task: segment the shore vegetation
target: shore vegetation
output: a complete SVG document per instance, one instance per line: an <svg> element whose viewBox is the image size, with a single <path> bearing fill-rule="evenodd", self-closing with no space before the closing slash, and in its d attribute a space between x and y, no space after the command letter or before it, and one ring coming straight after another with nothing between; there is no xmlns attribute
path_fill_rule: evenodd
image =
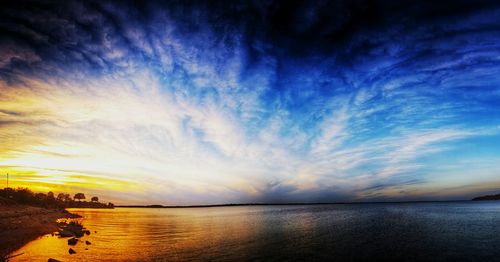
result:
<svg viewBox="0 0 500 262"><path fill-rule="evenodd" d="M57 208L61 209L68 208L114 208L114 203L104 203L98 202L99 198L95 196L91 198L91 201L84 201L85 197L84 193L76 193L72 199L71 195L66 193L60 193L55 196L54 192L42 193L36 193L27 188L5 188L0 190L0 201L13 202L20 204L45 208Z"/></svg>

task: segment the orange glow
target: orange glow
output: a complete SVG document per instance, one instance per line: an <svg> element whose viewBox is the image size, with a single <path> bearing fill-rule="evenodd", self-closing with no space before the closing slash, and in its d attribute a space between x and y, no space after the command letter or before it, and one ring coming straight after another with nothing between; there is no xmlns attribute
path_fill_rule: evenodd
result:
<svg viewBox="0 0 500 262"><path fill-rule="evenodd" d="M12 254L25 253L13 261L24 261L23 259L33 259L48 260L48 258L56 258L63 261L67 261L83 259L88 260L103 260L124 261L153 260L161 258L149 256L161 254L163 259L176 260L187 257L198 258L208 255L212 255L212 250L225 247L230 249L232 244L243 239L252 239L265 229L263 224L259 222L259 217L248 218L242 214L248 212L246 207L226 209L204 209L202 213L199 209L131 209L123 208L110 210L102 209L69 209L70 212L81 215L86 228L91 229L91 235L80 238L80 243L72 247L77 253L72 255L68 254L67 238L48 235L29 243ZM289 226L306 235L312 226L307 218ZM239 256L240 252L251 252L247 250L238 250L234 256ZM92 245L86 245L84 241L90 241ZM102 221L111 217L113 221ZM227 219L226 215L235 218ZM109 227L110 222L115 226Z"/></svg>

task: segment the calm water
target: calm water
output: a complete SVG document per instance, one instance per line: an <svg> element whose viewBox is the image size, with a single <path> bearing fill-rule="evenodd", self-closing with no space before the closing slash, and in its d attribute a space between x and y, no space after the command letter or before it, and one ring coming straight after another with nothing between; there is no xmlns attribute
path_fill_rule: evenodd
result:
<svg viewBox="0 0 500 262"><path fill-rule="evenodd" d="M267 206L167 209L118 208L113 210L74 209L70 210L83 216L82 222L93 234L82 239L92 242L89 246L79 242L74 248L78 254L68 255L67 239L46 236L32 242L14 253L26 253L13 261L46 261L50 257L65 261L85 260L92 261L100 260L109 261L159 261L197 260L201 261L296 260L330 260L345 261L382 259L438 261L500 261L500 201L490 202L376 204L297 206Z"/></svg>

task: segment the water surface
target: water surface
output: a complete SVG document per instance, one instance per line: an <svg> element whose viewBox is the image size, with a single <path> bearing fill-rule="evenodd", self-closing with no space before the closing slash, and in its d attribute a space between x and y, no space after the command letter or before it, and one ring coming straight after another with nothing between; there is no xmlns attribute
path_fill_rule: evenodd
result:
<svg viewBox="0 0 500 262"><path fill-rule="evenodd" d="M243 261L256 260L265 261L288 260L324 260L349 261L360 260L371 261L375 259L411 261L419 260L424 261L500 261L500 201L488 202L416 203L319 205L289 206L257 206L159 209L136 208L96 209L71 209L70 211L83 216L82 223L93 232L90 236L85 236L82 240L88 240L93 244L78 243L74 248L78 254L68 255L67 239L45 236L28 244L14 253L25 253L13 261L47 261L48 257L66 261L165 261Z"/></svg>

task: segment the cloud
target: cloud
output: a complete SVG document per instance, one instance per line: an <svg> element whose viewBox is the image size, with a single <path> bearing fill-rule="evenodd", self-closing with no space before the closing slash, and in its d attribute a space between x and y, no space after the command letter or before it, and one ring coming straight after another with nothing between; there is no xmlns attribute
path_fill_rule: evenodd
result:
<svg viewBox="0 0 500 262"><path fill-rule="evenodd" d="M497 142L500 108L497 104L500 69L498 65L498 4L457 3L446 12L437 4L360 3L340 2L305 4L252 3L236 2L231 4L216 2L212 7L200 2L173 3L86 2L72 1L56 5L51 3L33 3L23 10L18 3L8 3L0 12L0 140L0 166L18 171L17 185L39 185L40 190L53 187L92 190L118 200L182 204L280 201L284 202L357 200L414 197L439 191L460 176L447 175L443 182L429 174L446 165L454 165L457 156L467 141L489 140L480 145L488 150ZM485 157L490 163L498 151L491 149ZM495 184L499 182L483 169L482 173ZM441 159L436 165L431 158Z"/></svg>

